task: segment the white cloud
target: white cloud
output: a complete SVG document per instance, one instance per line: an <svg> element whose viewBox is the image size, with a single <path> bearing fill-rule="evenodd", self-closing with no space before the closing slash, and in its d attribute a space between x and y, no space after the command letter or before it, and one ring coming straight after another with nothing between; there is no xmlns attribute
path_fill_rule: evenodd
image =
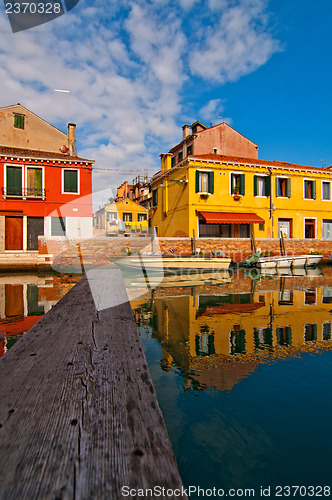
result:
<svg viewBox="0 0 332 500"><path fill-rule="evenodd" d="M55 88L69 89L70 120L77 123L78 151L82 156L96 159L96 167L113 169L111 173L96 170L94 181L95 190L119 184L126 178L131 179L148 168L152 172L159 169L159 154L167 150L182 137L181 125L183 116L199 114L204 118L216 122L215 114L219 115L224 111L220 99L210 100L203 108L197 95L186 95L186 84L194 85L194 79L198 76L209 81L222 82L233 81L263 65L279 47L268 31L264 0L179 0L120 0L116 2L96 0L89 7L82 1L69 13L49 23L28 31L12 34L7 19L0 15L0 79L1 83L0 106L19 102L55 125L66 131L68 95L54 93Z"/></svg>

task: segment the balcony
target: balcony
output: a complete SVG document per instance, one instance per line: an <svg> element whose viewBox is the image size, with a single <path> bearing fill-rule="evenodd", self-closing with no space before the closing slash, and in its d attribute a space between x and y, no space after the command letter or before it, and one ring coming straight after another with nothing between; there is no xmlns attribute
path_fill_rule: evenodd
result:
<svg viewBox="0 0 332 500"><path fill-rule="evenodd" d="M9 198L32 199L39 199L46 200L46 194L45 189L35 188L30 188L10 187L3 187L2 190L3 199Z"/></svg>

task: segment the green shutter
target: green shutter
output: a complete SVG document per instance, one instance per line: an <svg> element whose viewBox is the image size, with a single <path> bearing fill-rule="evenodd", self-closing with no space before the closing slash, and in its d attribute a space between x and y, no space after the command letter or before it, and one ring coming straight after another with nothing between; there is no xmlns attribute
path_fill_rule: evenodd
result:
<svg viewBox="0 0 332 500"><path fill-rule="evenodd" d="M257 196L258 192L258 180L256 175L254 175L254 196Z"/></svg>
<svg viewBox="0 0 332 500"><path fill-rule="evenodd" d="M245 194L245 174L240 174L240 194L243 195Z"/></svg>
<svg viewBox="0 0 332 500"><path fill-rule="evenodd" d="M25 116L20 114L14 114L14 126L15 128L24 129L24 120Z"/></svg>
<svg viewBox="0 0 332 500"><path fill-rule="evenodd" d="M78 171L76 170L64 170L64 192L74 193L78 193Z"/></svg>
<svg viewBox="0 0 332 500"><path fill-rule="evenodd" d="M154 189L152 192L152 202L153 206L157 206L157 189Z"/></svg>
<svg viewBox="0 0 332 500"><path fill-rule="evenodd" d="M21 167L17 167L7 166L7 195L9 195L22 196L22 169Z"/></svg>
<svg viewBox="0 0 332 500"><path fill-rule="evenodd" d="M305 180L304 182L305 192L305 197L307 200L308 196L308 181Z"/></svg>
<svg viewBox="0 0 332 500"><path fill-rule="evenodd" d="M271 180L270 176L266 176L268 177L265 177L265 196L270 196L271 194Z"/></svg>
<svg viewBox="0 0 332 500"><path fill-rule="evenodd" d="M280 179L276 178L276 196L279 197L280 195L280 191L279 180Z"/></svg>
<svg viewBox="0 0 332 500"><path fill-rule="evenodd" d="M316 181L312 181L312 198L315 199L316 199Z"/></svg>
<svg viewBox="0 0 332 500"><path fill-rule="evenodd" d="M200 192L199 191L199 187L200 173L197 169L196 172L196 193Z"/></svg>
<svg viewBox="0 0 332 500"><path fill-rule="evenodd" d="M211 194L215 193L214 192L214 172L209 172L208 175L208 192Z"/></svg>
<svg viewBox="0 0 332 500"><path fill-rule="evenodd" d="M51 217L51 235L54 236L66 236L66 229L65 218L61 217Z"/></svg>
<svg viewBox="0 0 332 500"><path fill-rule="evenodd" d="M292 179L288 178L286 180L286 197L290 198L291 196L291 180Z"/></svg>

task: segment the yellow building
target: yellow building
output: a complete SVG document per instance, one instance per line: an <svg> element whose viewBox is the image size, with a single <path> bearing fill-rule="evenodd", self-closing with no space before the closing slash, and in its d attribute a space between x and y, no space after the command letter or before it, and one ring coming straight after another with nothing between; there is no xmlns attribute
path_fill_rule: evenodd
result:
<svg viewBox="0 0 332 500"><path fill-rule="evenodd" d="M172 237L192 237L195 232L195 237L249 237L253 224L256 238L279 238L281 231L288 238L332 238L332 169L305 166L282 162L260 160L256 158L225 155L223 147L212 148L213 142L207 142L206 153L195 154L195 141L200 134L207 134L210 129L205 129L185 137L181 143L167 153L161 155L161 169L152 179L151 183L153 204L151 221L159 236ZM233 143L239 134L228 126L231 130Z"/></svg>
<svg viewBox="0 0 332 500"><path fill-rule="evenodd" d="M125 199L118 202L110 203L105 206L105 226L107 235L126 234L136 234L148 232L148 210L142 206L128 199Z"/></svg>

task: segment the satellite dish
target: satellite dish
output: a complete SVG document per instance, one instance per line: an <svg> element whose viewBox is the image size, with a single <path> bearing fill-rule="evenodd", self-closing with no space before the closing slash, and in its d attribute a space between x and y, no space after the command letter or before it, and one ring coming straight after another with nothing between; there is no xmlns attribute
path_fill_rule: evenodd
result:
<svg viewBox="0 0 332 500"><path fill-rule="evenodd" d="M60 152L65 153L66 153L70 150L69 149L66 145L64 145L59 148Z"/></svg>

